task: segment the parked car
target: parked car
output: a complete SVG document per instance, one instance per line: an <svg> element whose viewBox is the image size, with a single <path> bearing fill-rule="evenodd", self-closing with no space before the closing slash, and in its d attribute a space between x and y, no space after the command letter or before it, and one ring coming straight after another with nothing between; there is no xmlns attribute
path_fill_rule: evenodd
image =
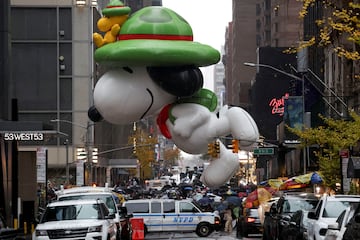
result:
<svg viewBox="0 0 360 240"><path fill-rule="evenodd" d="M259 210L259 215L262 226L264 224L265 214L265 213L270 211L270 207L275 203L276 206L276 204L280 197L274 197L265 202L261 203L260 204L258 208Z"/></svg>
<svg viewBox="0 0 360 240"><path fill-rule="evenodd" d="M40 221L32 235L32 240L68 239L66 240L77 239L87 239L110 240L116 240L117 234L117 227L114 221L115 215L114 213L110 213L104 202L100 200L91 199L93 200L86 199L88 200L78 200L58 201L48 204Z"/></svg>
<svg viewBox="0 0 360 240"><path fill-rule="evenodd" d="M310 223L308 231L308 239L313 240L324 240L329 224L335 224L337 219L340 215L346 208L351 206L351 204L360 202L360 195L337 195L331 196L325 195L321 197L321 198L317 206L313 211L309 211L308 216Z"/></svg>
<svg viewBox="0 0 360 240"><path fill-rule="evenodd" d="M259 212L258 208L247 208L249 209L245 209L244 214L245 215L239 218L238 227L237 232L238 230L239 235L243 236L244 237L248 237L249 234L261 234L262 232L262 225L259 216Z"/></svg>
<svg viewBox="0 0 360 240"><path fill-rule="evenodd" d="M130 220L133 216L133 214L128 214L127 211L126 207L119 206L120 221L121 229L121 240L131 240L132 234L132 228Z"/></svg>
<svg viewBox="0 0 360 240"><path fill-rule="evenodd" d="M354 213L354 209L353 208L359 205L358 203L356 204L352 204L352 206L346 208L339 216L334 224L329 224L325 236L325 240L339 240L343 239L343 236L345 231L347 227L347 224Z"/></svg>
<svg viewBox="0 0 360 240"><path fill-rule="evenodd" d="M179 200L169 199L140 199L136 200L130 200L123 203L123 206L127 208L127 212L133 214L134 217L144 218L144 228L145 234L148 232L171 231L190 232L194 231L199 237L206 237L214 231L220 229L220 216L214 212L203 212L196 202L190 199Z"/></svg>
<svg viewBox="0 0 360 240"><path fill-rule="evenodd" d="M282 220L282 224L281 239L296 240L301 240L306 239L309 222L307 216L308 211L302 210L298 210L292 216L288 216L291 218Z"/></svg>
<svg viewBox="0 0 360 240"><path fill-rule="evenodd" d="M8 227L4 218L0 212L0 240L18 240L25 239L22 229L17 229L9 227Z"/></svg>
<svg viewBox="0 0 360 240"><path fill-rule="evenodd" d="M284 239L284 240L288 239L284 235L283 231L285 227L289 225L291 218L296 211L303 210L308 211L315 208L319 200L319 199L315 194L309 193L286 193L282 196L281 196L277 202L272 204L269 212L265 212L265 217L263 227L263 239L266 240Z"/></svg>
<svg viewBox="0 0 360 240"><path fill-rule="evenodd" d="M115 214L115 218L114 220L118 229L117 230L118 235L117 239L120 239L121 231L120 215L119 211L118 206L121 203L115 193L111 189L106 186L102 187L82 186L84 187L77 187L66 189L62 189L56 192L58 202L59 201L73 200L82 199L100 199L105 203L111 214Z"/></svg>
<svg viewBox="0 0 360 240"><path fill-rule="evenodd" d="M349 221L346 226L346 228L342 237L343 240L353 240L360 239L360 205L358 205Z"/></svg>

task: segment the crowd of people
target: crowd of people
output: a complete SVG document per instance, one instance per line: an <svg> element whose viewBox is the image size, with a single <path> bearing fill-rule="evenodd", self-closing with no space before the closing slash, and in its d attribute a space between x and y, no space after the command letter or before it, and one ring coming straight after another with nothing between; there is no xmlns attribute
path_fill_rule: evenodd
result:
<svg viewBox="0 0 360 240"><path fill-rule="evenodd" d="M239 197L236 193L231 193L223 194L218 201L208 195L208 193L205 193L202 198L198 199L197 201L204 211L216 211L219 215L221 219L221 228L220 230L230 234L235 230L237 237L241 237L241 219L244 215L246 211L244 211L245 208L243 200L243 197Z"/></svg>
<svg viewBox="0 0 360 240"><path fill-rule="evenodd" d="M217 189L209 189L203 186L201 182L194 181L190 183L183 182L179 184L175 184L166 186L160 191L155 189L147 190L142 186L137 178L130 178L128 181L116 184L113 189L120 202L126 201L127 199L150 198L163 198L176 199L193 198L201 208L202 211L212 212L217 211L221 219L221 231L231 234L235 229L239 237L241 234L241 224L239 223L245 212L244 210L245 206L243 200L252 189L243 188L241 191L232 189L228 186L224 186ZM49 184L47 193L49 202L53 199L56 189Z"/></svg>

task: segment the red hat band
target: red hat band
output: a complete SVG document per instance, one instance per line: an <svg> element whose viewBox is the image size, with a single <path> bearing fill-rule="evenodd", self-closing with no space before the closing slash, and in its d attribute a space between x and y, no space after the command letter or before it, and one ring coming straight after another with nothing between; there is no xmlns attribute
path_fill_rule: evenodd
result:
<svg viewBox="0 0 360 240"><path fill-rule="evenodd" d="M177 35L173 35L155 34L120 34L118 37L119 40L134 40L139 39L158 40L168 40L189 41L193 41L193 36Z"/></svg>

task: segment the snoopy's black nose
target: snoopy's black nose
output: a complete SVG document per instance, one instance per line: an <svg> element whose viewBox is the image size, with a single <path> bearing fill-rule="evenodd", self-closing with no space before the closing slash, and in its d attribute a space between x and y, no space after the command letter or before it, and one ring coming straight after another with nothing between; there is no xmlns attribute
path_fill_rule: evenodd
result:
<svg viewBox="0 0 360 240"><path fill-rule="evenodd" d="M91 106L88 111L88 115L89 119L93 121L94 122L98 122L103 120L103 117L102 116L98 111L95 106Z"/></svg>
<svg viewBox="0 0 360 240"><path fill-rule="evenodd" d="M203 76L200 69L194 66L175 66L173 67L148 67L147 70L152 80L162 88L162 89L171 94L178 97L187 97L191 96L202 88L203 84Z"/></svg>

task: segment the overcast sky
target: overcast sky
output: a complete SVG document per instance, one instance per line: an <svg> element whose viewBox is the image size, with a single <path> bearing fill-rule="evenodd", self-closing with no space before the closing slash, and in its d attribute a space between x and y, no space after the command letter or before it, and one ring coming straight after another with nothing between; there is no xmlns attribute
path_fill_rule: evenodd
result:
<svg viewBox="0 0 360 240"><path fill-rule="evenodd" d="M232 0L162 0L163 6L171 9L176 12L189 22L193 31L194 41L209 45L216 49L220 52L225 40L225 33L228 23L232 21ZM213 67L207 67L202 69L205 80L204 88L205 87L213 90Z"/></svg>

